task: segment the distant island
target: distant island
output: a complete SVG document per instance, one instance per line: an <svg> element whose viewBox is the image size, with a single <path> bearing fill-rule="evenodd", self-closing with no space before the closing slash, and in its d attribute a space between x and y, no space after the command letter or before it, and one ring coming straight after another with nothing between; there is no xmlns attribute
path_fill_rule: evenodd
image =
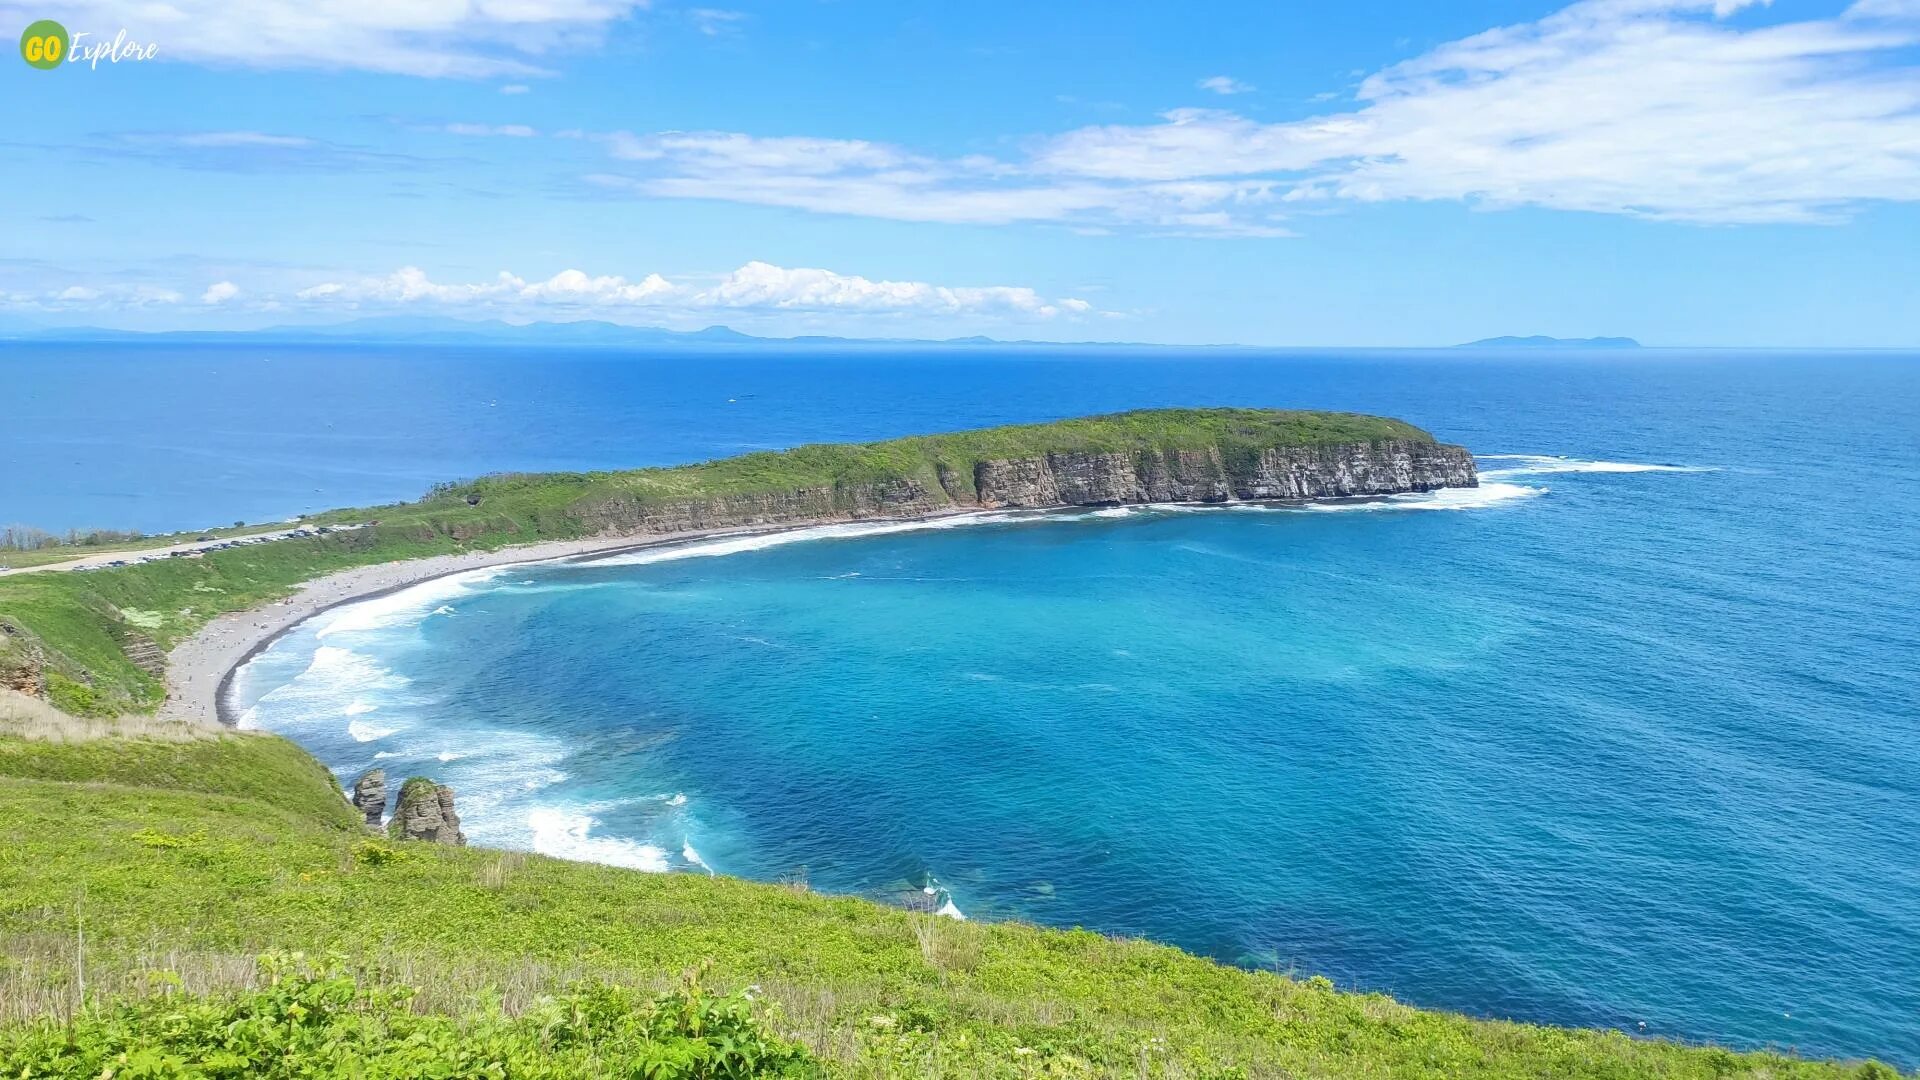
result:
<svg viewBox="0 0 1920 1080"><path fill-rule="evenodd" d="M1637 349L1642 347L1636 339L1625 337L1560 338L1542 335L1527 336L1501 336L1477 340L1454 347L1459 348L1580 349Z"/></svg>

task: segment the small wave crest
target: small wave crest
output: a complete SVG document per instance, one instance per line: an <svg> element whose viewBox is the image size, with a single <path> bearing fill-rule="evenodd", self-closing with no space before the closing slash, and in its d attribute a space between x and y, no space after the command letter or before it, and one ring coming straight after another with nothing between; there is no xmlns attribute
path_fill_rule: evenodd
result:
<svg viewBox="0 0 1920 1080"><path fill-rule="evenodd" d="M967 917L957 905L950 892L933 874L928 873L921 891L926 898L924 910L929 910L938 915L965 922Z"/></svg>
<svg viewBox="0 0 1920 1080"><path fill-rule="evenodd" d="M399 729L378 726L356 718L349 722L347 729L349 736L357 742L370 742L385 738L394 734Z"/></svg>
<svg viewBox="0 0 1920 1080"><path fill-rule="evenodd" d="M1510 454L1478 455L1478 461L1502 463L1480 472L1482 479L1490 479L1562 474L1622 474L1656 472L1689 473L1717 471L1711 467L1666 464L1605 461L1546 455Z"/></svg>

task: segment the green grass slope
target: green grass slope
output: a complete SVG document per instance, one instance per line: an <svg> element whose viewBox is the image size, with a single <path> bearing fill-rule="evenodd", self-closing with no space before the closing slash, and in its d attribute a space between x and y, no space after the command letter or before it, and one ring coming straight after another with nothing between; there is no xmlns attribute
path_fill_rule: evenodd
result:
<svg viewBox="0 0 1920 1080"><path fill-rule="evenodd" d="M77 573L53 571L0 578L0 686L22 684L22 672L44 668L49 699L74 715L101 716L154 709L165 694L160 681L128 660L126 649L150 643L166 649L216 616L290 595L300 583L332 571L376 563L589 535L596 531L582 511L613 502L643 506L690 499L836 488L908 477L939 493L941 470L970 485L975 462L1073 451L1158 452L1217 447L1227 459L1275 447L1398 440L1433 441L1426 432L1397 420L1343 413L1242 409L1149 410L863 444L820 444L675 467L612 472L496 476L440 488L414 504L329 512L312 518L313 524L380 522L374 527L218 551L199 557Z"/></svg>
<svg viewBox="0 0 1920 1080"><path fill-rule="evenodd" d="M743 1076L770 1073L856 1077L1693 1077L1816 1078L1892 1076L1879 1065L1850 1066L1633 1039L1622 1034L1471 1020L1277 975L1225 967L1159 945L1014 924L963 923L785 886L682 874L656 875L496 851L387 843L355 826L330 778L295 747L271 736L234 734L176 743L140 738L60 743L0 738L0 1076L123 1076ZM720 1046L756 1045L765 1068L723 1063L644 1071L621 1063L721 1053ZM254 956L296 950L332 958L327 970L272 983ZM689 970L704 970L705 991L675 990ZM187 1066L220 1053L228 1071ZM134 1068L163 1058L174 1071Z"/></svg>

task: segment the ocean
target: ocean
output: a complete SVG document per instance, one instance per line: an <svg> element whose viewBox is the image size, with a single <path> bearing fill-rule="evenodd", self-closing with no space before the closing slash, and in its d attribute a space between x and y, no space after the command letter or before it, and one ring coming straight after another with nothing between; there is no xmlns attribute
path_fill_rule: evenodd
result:
<svg viewBox="0 0 1920 1080"><path fill-rule="evenodd" d="M629 354L487 349L9 346L0 357L12 398L0 447L0 517L43 525L186 527L412 497L432 481L504 469L580 469L684 461L806 441L880 437L1145 406L1222 404L1350 409L1403 417L1481 455L1482 489L1328 506L988 514L920 527L842 527L470 574L328 612L283 638L242 672L234 703L250 724L291 735L346 778L373 765L454 785L471 840L655 870L805 879L817 889L890 899L917 894L956 916L1087 926L1463 1012L1920 1064L1920 443L1920 355L1741 352L1541 353L1121 350Z"/></svg>

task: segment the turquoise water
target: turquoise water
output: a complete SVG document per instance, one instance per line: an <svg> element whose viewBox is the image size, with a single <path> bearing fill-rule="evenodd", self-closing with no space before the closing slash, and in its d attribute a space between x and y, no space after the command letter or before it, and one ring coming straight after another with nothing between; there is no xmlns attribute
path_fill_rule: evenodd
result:
<svg viewBox="0 0 1920 1080"><path fill-rule="evenodd" d="M339 771L427 772L456 787L472 839L645 868L808 879L818 888L887 898L929 887L967 918L1016 917L1164 940L1233 962L1323 975L1416 1003L1495 1015L1920 1062L1920 682L1920 576L1915 575L1920 371L1903 359L1764 358L1751 362L1408 363L1400 382L1359 364L1331 396L1341 405L1423 391L1418 409L1392 408L1486 454L1482 491L1329 507L996 515L913 530L841 529L453 578L327 614L283 639L245 671L235 691L249 722L293 735ZM1178 379L1144 365L1134 379Z"/></svg>

